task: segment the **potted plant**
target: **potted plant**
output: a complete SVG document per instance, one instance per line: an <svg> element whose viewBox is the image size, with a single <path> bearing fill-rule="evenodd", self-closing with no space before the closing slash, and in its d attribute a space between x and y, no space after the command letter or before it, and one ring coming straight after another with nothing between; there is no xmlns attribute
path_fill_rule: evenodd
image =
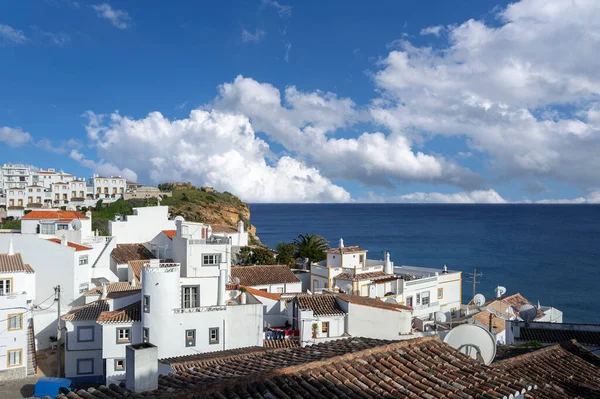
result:
<svg viewBox="0 0 600 399"><path fill-rule="evenodd" d="M315 339L317 338L318 323L313 323L312 326L312 338Z"/></svg>

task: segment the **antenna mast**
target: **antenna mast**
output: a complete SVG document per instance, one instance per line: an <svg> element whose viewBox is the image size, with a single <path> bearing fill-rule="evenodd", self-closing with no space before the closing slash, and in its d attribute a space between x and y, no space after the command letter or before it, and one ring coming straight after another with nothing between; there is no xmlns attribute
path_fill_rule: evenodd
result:
<svg viewBox="0 0 600 399"><path fill-rule="evenodd" d="M476 289L477 281L477 277L480 277L484 275L481 273L477 273L476 267L475 269L474 267L474 271L471 276L470 272L467 276L470 277L472 277L473 281L473 293L472 297L473 297L477 294Z"/></svg>

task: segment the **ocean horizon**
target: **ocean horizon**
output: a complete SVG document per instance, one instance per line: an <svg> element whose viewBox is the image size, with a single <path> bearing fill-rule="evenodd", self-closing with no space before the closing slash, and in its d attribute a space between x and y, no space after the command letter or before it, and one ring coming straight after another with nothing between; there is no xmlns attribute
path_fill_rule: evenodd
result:
<svg viewBox="0 0 600 399"><path fill-rule="evenodd" d="M491 299L494 295L494 288L499 285L507 288L507 294L520 293L533 303L556 307L564 313L564 322L581 323L597 323L600 305L587 300L588 295L596 291L597 262L600 257L600 207L593 204L540 204L518 203L496 204L392 204L370 203L316 204L251 204L251 222L257 229L257 235L263 243L273 248L280 242L290 242L300 234L308 233L321 235L329 241L330 246L337 246L339 238L343 238L346 245L358 245L368 250L368 258L381 260L383 251L390 251L394 264L441 268L445 265L451 270L463 271L463 304L472 298L472 274L475 268L481 275L478 279L476 291Z"/></svg>

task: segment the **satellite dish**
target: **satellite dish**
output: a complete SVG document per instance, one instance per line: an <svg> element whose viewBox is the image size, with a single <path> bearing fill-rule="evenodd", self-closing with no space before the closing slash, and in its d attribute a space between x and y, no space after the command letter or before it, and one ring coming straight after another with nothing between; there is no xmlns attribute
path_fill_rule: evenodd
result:
<svg viewBox="0 0 600 399"><path fill-rule="evenodd" d="M537 316L537 310L533 305L529 304L525 304L520 308L519 312L519 316L523 321L528 322L533 321Z"/></svg>
<svg viewBox="0 0 600 399"><path fill-rule="evenodd" d="M390 297L391 298L388 298L384 301L387 303L395 304L396 306L397 302L394 298Z"/></svg>
<svg viewBox="0 0 600 399"><path fill-rule="evenodd" d="M439 323L444 323L448 320L447 319L446 313L442 312L436 312L435 315L435 321Z"/></svg>
<svg viewBox="0 0 600 399"><path fill-rule="evenodd" d="M234 277L233 279L233 283L236 284L240 284L240 280L239 277Z"/></svg>
<svg viewBox="0 0 600 399"><path fill-rule="evenodd" d="M497 286L495 290L496 296L496 298L501 298L506 292L507 291L505 287L501 286Z"/></svg>
<svg viewBox="0 0 600 399"><path fill-rule="evenodd" d="M347 284L345 287L345 293L348 294L352 294L352 286L351 284Z"/></svg>
<svg viewBox="0 0 600 399"><path fill-rule="evenodd" d="M476 294L473 299L473 303L477 306L482 306L485 304L486 300L485 296L481 294Z"/></svg>
<svg viewBox="0 0 600 399"><path fill-rule="evenodd" d="M72 223L71 223L73 230L77 231L81 230L82 226L82 222L80 220L76 219L75 221L74 219Z"/></svg>
<svg viewBox="0 0 600 399"><path fill-rule="evenodd" d="M449 331L443 341L450 346L464 354L487 365L491 364L496 354L496 342L492 334L483 328L473 324L462 324Z"/></svg>

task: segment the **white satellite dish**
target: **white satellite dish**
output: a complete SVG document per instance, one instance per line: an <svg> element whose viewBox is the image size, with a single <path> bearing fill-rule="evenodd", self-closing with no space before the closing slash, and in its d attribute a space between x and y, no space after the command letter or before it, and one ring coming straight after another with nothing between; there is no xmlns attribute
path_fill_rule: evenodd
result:
<svg viewBox="0 0 600 399"><path fill-rule="evenodd" d="M523 321L528 322L533 321L537 316L537 310L533 305L529 304L525 304L520 308L519 312L519 316Z"/></svg>
<svg viewBox="0 0 600 399"><path fill-rule="evenodd" d="M233 283L236 284L240 284L240 280L239 277L234 277L233 279Z"/></svg>
<svg viewBox="0 0 600 399"><path fill-rule="evenodd" d="M446 313L438 311L438 312L435 313L435 321L439 323L443 323L447 322L447 317Z"/></svg>
<svg viewBox="0 0 600 399"><path fill-rule="evenodd" d="M497 286L495 290L496 296L496 298L501 298L506 292L507 291L505 287L501 286Z"/></svg>
<svg viewBox="0 0 600 399"><path fill-rule="evenodd" d="M82 222L80 220L76 219L71 223L73 230L77 231L81 230L82 226Z"/></svg>
<svg viewBox="0 0 600 399"><path fill-rule="evenodd" d="M345 287L345 293L348 294L352 294L352 286L351 284L347 284Z"/></svg>
<svg viewBox="0 0 600 399"><path fill-rule="evenodd" d="M449 331L443 341L450 346L464 354L487 365L491 364L496 354L496 342L492 334L483 328L473 324L462 324Z"/></svg>
<svg viewBox="0 0 600 399"><path fill-rule="evenodd" d="M477 306L482 306L485 304L486 300L485 296L481 294L476 294L473 299L473 303Z"/></svg>

